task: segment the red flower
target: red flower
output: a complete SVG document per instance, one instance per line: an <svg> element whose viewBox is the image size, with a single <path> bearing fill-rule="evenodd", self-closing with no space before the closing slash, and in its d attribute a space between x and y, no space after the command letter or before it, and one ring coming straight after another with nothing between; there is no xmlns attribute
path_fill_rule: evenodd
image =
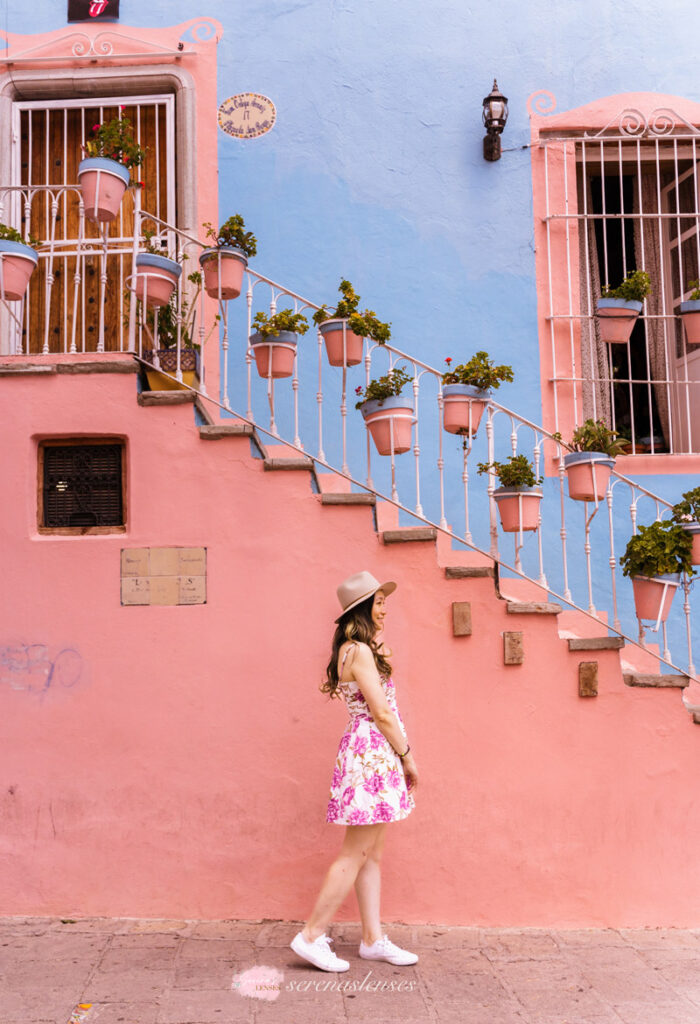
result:
<svg viewBox="0 0 700 1024"><path fill-rule="evenodd" d="M361 394L362 390L362 388L363 387L359 386L355 388L355 392L357 395Z"/></svg>
<svg viewBox="0 0 700 1024"><path fill-rule="evenodd" d="M453 360L449 357L447 357L446 359L445 357L445 362L449 365L452 361Z"/></svg>
<svg viewBox="0 0 700 1024"><path fill-rule="evenodd" d="M93 125L93 129L91 130L95 131L99 130L100 126L100 124L98 123Z"/></svg>

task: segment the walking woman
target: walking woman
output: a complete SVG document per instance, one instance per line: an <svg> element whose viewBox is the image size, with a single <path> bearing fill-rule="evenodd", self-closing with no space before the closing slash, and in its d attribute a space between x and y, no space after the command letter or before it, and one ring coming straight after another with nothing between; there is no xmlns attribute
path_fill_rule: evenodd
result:
<svg viewBox="0 0 700 1024"><path fill-rule="evenodd" d="M310 917L290 945L294 952L323 971L348 971L349 963L333 954L326 930L351 888L355 887L362 924L361 958L405 965L417 963L418 956L393 944L382 930L380 920L380 861L388 823L405 818L414 807L414 793L419 779L397 703L391 677L390 653L378 639L383 631L387 598L396 588L394 581L381 584L366 570L349 577L336 590L343 612L337 620L326 683L320 689L334 697L343 694L350 717L339 745L327 811L327 821L347 827L339 855L328 870Z"/></svg>

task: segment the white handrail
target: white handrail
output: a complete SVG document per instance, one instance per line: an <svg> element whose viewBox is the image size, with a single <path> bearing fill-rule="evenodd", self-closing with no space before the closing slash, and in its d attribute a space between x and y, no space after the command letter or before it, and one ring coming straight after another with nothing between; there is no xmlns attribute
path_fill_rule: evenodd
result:
<svg viewBox="0 0 700 1024"><path fill-rule="evenodd" d="M205 381L193 389L228 415L234 415L362 489L371 492L421 522L441 530L461 544L499 562L502 570L532 583L630 643L646 648L646 628L640 623L636 641L624 622L630 621L628 593L620 589L617 538L636 533L640 503L650 503L654 519L668 515L672 503L614 469L604 495L596 502L573 501L565 492L565 448L552 433L491 397L485 412L483 431L472 436L473 403L469 403L469 421L455 461L444 428L445 406L441 371L390 343L382 346L365 338L359 372L368 383L374 371L404 365L410 370L413 411L413 438L405 460L397 459L394 428L390 426L391 454L384 459L375 455L368 428L364 446L352 442L353 419L347 415L351 371L344 365L336 375L327 366L321 332L314 331L312 344L297 344L290 382L274 379L270 357L264 385L265 426L250 341L254 307L262 302L272 315L285 302L295 314L319 309L319 305L248 267L239 301L205 301L201 286L188 281L184 272L176 283L172 309L176 340L182 339L186 310L199 313L187 323L191 344L197 336L202 349L210 333L218 328L223 374L220 401L206 394ZM50 237L45 255L45 309L51 309L54 263L69 254L76 259L71 332L66 319L60 352L86 351L86 316L81 315L82 345L76 344L77 310L85 300L85 254L99 256L101 271L94 351L104 351L104 303L111 257L131 262L126 330L119 333L119 347L145 361L144 334L151 334L151 346L157 354L161 312L155 306L150 329L133 286L142 225L148 219L176 257L198 253L208 245L140 208L140 189L133 190L134 235L129 239L86 238L82 200L78 186L21 189L25 225L31 222L32 198L43 195L49 202ZM504 555L493 468L489 469L485 487L475 487L471 475L477 447L489 465L509 454L524 453L532 460L536 476L547 474L537 530L513 533L513 557ZM58 191L72 188L79 194L79 238L62 246L55 232ZM695 676L692 654L690 580L683 578L683 613L688 655L687 670L680 669L671 654L667 629L663 624L663 650L658 659L671 669ZM31 351L28 321L33 301L31 294L18 313L8 301L2 304L27 333L27 351ZM156 354L151 366L184 386L178 343L175 376L163 369ZM50 356L53 338L46 320L41 351ZM233 343L245 322L246 348ZM464 532L453 529L462 503ZM558 556L548 539L558 532L561 544ZM8 189L0 189L0 211ZM582 529L572 529L580 512ZM363 475L361 448L367 453ZM678 626L670 628L675 645ZM245 415L235 411L244 401Z"/></svg>

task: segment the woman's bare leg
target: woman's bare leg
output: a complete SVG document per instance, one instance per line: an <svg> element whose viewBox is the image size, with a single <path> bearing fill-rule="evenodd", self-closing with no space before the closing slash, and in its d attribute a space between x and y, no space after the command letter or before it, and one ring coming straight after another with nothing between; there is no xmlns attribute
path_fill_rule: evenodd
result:
<svg viewBox="0 0 700 1024"><path fill-rule="evenodd" d="M367 945L371 945L382 936L380 916L380 864L386 833L386 823L382 823L379 828L374 844L369 853L355 880L355 889L359 907L362 926L362 941Z"/></svg>
<svg viewBox="0 0 700 1024"><path fill-rule="evenodd" d="M365 866L369 851L373 848L378 832L384 828L384 823L373 825L347 826L344 840L339 855L331 865L322 884L320 892L312 912L302 931L302 935L307 941L312 942L325 932L337 910L350 891L360 870Z"/></svg>

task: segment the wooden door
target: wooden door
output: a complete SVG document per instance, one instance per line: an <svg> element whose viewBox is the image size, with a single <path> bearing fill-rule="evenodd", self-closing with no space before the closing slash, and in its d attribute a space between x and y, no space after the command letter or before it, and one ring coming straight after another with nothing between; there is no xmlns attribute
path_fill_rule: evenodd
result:
<svg viewBox="0 0 700 1024"><path fill-rule="evenodd" d="M144 163L131 171L132 182L141 182L141 208L175 224L174 195L173 96L106 99L86 105L63 102L47 107L37 103L19 104L19 183L23 186L56 186L50 190L38 190L32 194L29 227L31 235L46 242L54 234L53 259L45 248L29 287L21 350L28 352L98 351L100 294L104 294L104 350L115 351L127 349L126 284L131 271L134 219L134 187L127 191L116 219L107 226L108 254L103 264L103 242L100 228L85 218L81 233L78 192L70 186L78 185L78 165L83 156L82 145L94 125L118 116L129 117L139 143L147 152ZM106 273L106 287L101 288L101 273ZM26 210L22 210L22 232L25 228Z"/></svg>

